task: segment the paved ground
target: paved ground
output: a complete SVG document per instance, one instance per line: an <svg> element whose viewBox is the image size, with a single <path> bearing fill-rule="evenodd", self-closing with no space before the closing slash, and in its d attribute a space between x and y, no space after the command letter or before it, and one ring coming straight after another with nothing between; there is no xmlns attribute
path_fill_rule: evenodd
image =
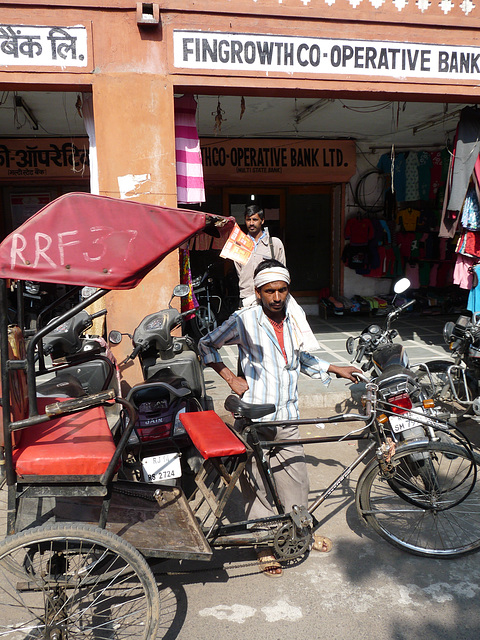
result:
<svg viewBox="0 0 480 640"><path fill-rule="evenodd" d="M161 630L156 640L209 640L213 638L225 638L229 640L306 640L476 640L480 635L480 616L478 612L478 598L480 594L480 553L453 560L440 560L417 557L397 549L381 539L360 520L355 510L355 492L357 479L363 468L362 464L336 490L316 514L321 523L321 532L333 539L334 547L330 554L312 553L304 560L287 568L281 579L273 579L260 574L252 548L216 550L211 562L166 562L156 571L163 603ZM311 486L310 499L314 500L325 486L336 477L358 453L355 443L310 444L307 453ZM348 432L349 424L331 424L322 433L328 434ZM315 432L315 427L302 427L304 435Z"/></svg>
<svg viewBox="0 0 480 640"><path fill-rule="evenodd" d="M404 344L411 362L416 363L429 360L449 358L449 353L443 339L443 326L447 320L455 320L457 316L430 316L413 313L407 313L398 319L393 326L400 332L396 340ZM373 317L357 315L349 316L334 316L324 320L317 316L308 317L321 348L316 354L334 364L349 364L350 357L344 348L348 336L358 336L362 329L374 322L383 326L384 317ZM333 379L327 389L321 382L301 375L299 386L299 403L301 411L305 409L336 407L339 412L346 407L346 399L350 397L349 383L340 379ZM223 403L230 390L220 377L207 367L205 373L207 392L213 398L217 412L222 412ZM237 347L223 347L221 354L226 364L235 371L237 367Z"/></svg>

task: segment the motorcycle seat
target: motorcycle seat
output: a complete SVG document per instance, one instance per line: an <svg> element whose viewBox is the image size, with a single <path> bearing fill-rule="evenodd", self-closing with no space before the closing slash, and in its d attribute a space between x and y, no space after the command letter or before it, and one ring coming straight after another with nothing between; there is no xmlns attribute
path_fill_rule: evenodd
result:
<svg viewBox="0 0 480 640"><path fill-rule="evenodd" d="M415 385L416 378L414 373L410 370L401 365L392 365L388 367L377 377L376 382L381 389L385 383L390 383L393 378L402 377L407 379Z"/></svg>
<svg viewBox="0 0 480 640"><path fill-rule="evenodd" d="M244 401L239 397L235 395L229 395L226 399L224 405L225 409L230 412L239 416L255 420L274 412L276 408L275 404L271 403L263 404L251 404Z"/></svg>

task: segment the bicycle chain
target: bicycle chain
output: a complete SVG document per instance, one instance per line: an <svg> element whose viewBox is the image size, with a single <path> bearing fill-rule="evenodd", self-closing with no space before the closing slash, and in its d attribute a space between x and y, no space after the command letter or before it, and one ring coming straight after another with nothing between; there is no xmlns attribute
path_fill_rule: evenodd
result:
<svg viewBox="0 0 480 640"><path fill-rule="evenodd" d="M178 575L202 572L224 570L224 565L218 567L210 567L207 569L203 568L179 571L173 571L155 572L155 575ZM142 498L151 502L157 502L157 501L154 495L147 495L137 491L115 487L114 486L114 491L126 496L133 497ZM278 562L285 565L292 562L295 558L292 556L284 556L283 554L279 554L276 548L277 553L280 557L277 558ZM239 569L258 566L258 560L240 564L236 564L234 568Z"/></svg>

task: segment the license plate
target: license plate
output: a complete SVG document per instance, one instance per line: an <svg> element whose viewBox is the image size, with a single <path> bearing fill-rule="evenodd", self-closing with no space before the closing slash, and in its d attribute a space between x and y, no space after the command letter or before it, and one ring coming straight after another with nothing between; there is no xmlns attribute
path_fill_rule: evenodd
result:
<svg viewBox="0 0 480 640"><path fill-rule="evenodd" d="M143 472L145 482L162 483L181 477L182 474L181 470L180 457L181 454L177 452L167 454L163 454L144 458L142 461Z"/></svg>
<svg viewBox="0 0 480 640"><path fill-rule="evenodd" d="M405 417L395 416L390 416L389 420L391 428L394 433L399 433L405 430L418 426L418 422L415 422Z"/></svg>

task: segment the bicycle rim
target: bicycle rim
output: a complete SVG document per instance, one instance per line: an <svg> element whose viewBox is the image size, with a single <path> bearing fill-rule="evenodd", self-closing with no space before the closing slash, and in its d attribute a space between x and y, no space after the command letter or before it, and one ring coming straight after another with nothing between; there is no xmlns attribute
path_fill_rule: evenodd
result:
<svg viewBox="0 0 480 640"><path fill-rule="evenodd" d="M55 638L59 640L113 640L150 639L155 637L159 620L159 594L153 575L145 560L136 549L117 536L93 526L76 524L41 526L12 536L0 543L0 597L2 605L2 616L0 620L0 637L10 640L42 638Z"/></svg>
<svg viewBox="0 0 480 640"><path fill-rule="evenodd" d="M357 487L357 509L360 516L382 537L395 546L414 554L429 557L454 557L477 551L480 547L480 484L478 474L479 457L463 447L443 442L432 442L400 447L392 458L393 472L384 473L376 460L372 461L362 474ZM427 483L425 473L420 474L410 462L420 455L428 462L430 478Z"/></svg>

